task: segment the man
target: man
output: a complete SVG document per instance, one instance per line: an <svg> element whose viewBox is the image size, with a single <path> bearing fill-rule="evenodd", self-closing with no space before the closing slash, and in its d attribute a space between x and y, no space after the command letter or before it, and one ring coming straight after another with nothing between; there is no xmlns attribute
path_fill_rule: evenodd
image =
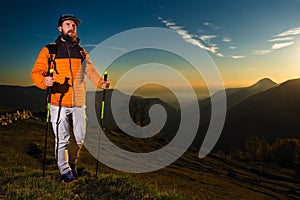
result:
<svg viewBox="0 0 300 200"><path fill-rule="evenodd" d="M65 183L72 183L77 181L76 176L76 167L77 159L85 137L86 120L85 105L86 91L84 79L85 74L99 88L109 89L110 83L102 78L97 72L95 67L86 51L80 47L77 35L77 26L81 24L81 20L70 14L64 14L58 20L58 31L62 34L53 43L44 47L39 54L33 67L31 75L33 81L36 86L42 89L46 89L51 86L51 103L50 112L53 131L55 135L55 154L59 170ZM70 136L71 126L72 128L76 144L68 147Z"/></svg>

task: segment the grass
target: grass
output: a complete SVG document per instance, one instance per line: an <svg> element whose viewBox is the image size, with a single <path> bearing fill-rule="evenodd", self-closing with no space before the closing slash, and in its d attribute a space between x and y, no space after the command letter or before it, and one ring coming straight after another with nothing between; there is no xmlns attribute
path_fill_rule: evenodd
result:
<svg viewBox="0 0 300 200"><path fill-rule="evenodd" d="M84 168L83 176L79 177L79 182L74 184L65 184L63 183L56 167L55 161L53 158L53 133L49 132L49 141L47 155L47 167L45 179L42 176L42 163L43 145L44 137L43 133L44 123L41 121L31 119L27 121L20 121L7 127L0 127L1 148L0 153L0 199L93 199L185 199L184 196L173 191L158 191L153 187L146 185L139 181L125 174L111 173L103 171L99 173L98 177L94 176L95 165L96 161L91 157L85 149L83 148L80 169ZM100 166L102 170L105 166Z"/></svg>
<svg viewBox="0 0 300 200"><path fill-rule="evenodd" d="M33 160L22 154L11 151L7 155L1 154L1 157L8 158L1 160L6 166L0 165L1 177L3 177L0 182L0 193L4 199L186 199L183 194L179 194L175 191L159 191L153 187L145 185L141 182L133 178L123 174L111 173L100 173L99 177L96 178L90 170L86 170L83 177L79 177L79 182L75 184L69 185L63 184L56 169L51 169L46 171L46 177L42 179L41 166L35 162L30 167L30 164ZM18 162L18 160L26 161L22 163Z"/></svg>
<svg viewBox="0 0 300 200"><path fill-rule="evenodd" d="M129 178L115 175L107 175L101 174L101 176L97 178L90 176L79 178L79 183L68 185L61 183L58 176L53 172L47 175L44 179L40 177L40 173L26 173L16 173L20 178L15 179L13 183L9 182L4 188L6 192L4 198L9 199L179 199L177 195L158 193L157 192L137 183Z"/></svg>
<svg viewBox="0 0 300 200"><path fill-rule="evenodd" d="M0 199L252 199L297 199L300 195L300 181L295 171L270 165L266 163L246 162L232 159L223 155L212 154L202 159L197 158L197 152L189 150L180 158L169 166L154 172L139 174L133 174L117 171L100 164L100 169L97 179L94 175L96 160L84 149L83 149L78 163L83 175L79 177L79 183L68 185L62 183L54 158L54 142L53 133L49 132L47 155L47 163L46 176L42 179L43 154L45 130L45 123L35 118L24 121L19 121L6 127L0 127ZM135 150L139 151L138 147L145 146L150 149L155 148L158 144L154 141L145 143L141 140L134 141L137 143L128 143L128 139L115 132L110 134L110 139L117 142L119 146L125 149L131 149L131 145L136 146Z"/></svg>

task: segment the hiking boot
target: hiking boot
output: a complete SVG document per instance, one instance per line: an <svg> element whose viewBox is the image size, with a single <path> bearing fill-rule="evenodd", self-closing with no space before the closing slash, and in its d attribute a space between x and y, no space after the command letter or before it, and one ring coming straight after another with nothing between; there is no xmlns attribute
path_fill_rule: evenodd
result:
<svg viewBox="0 0 300 200"><path fill-rule="evenodd" d="M65 174L62 175L62 176L64 183L71 184L69 183L74 183L78 181L74 175L71 170L69 171Z"/></svg>
<svg viewBox="0 0 300 200"><path fill-rule="evenodd" d="M77 168L75 163L71 163L69 164L71 169L74 176L77 177L78 175Z"/></svg>

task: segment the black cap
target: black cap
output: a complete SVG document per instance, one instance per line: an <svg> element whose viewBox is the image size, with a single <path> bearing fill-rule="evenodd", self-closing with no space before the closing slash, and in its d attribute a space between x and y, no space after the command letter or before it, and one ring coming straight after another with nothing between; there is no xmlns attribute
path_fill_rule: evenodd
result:
<svg viewBox="0 0 300 200"><path fill-rule="evenodd" d="M74 16L75 15L69 14L64 14L63 16L62 14L58 20L58 26L61 26L64 21L69 20L73 20L76 24L77 26L81 24L82 22L82 21Z"/></svg>

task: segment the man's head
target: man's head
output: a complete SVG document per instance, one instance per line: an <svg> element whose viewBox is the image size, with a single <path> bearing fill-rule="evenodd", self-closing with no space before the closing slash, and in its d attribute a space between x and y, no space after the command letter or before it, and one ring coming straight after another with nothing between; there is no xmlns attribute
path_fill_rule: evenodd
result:
<svg viewBox="0 0 300 200"><path fill-rule="evenodd" d="M74 16L70 14L66 14L61 16L60 17L58 20L58 29L61 33L61 35L64 40L71 41L76 41L77 37L77 26L82 23L82 21Z"/></svg>
<svg viewBox="0 0 300 200"><path fill-rule="evenodd" d="M75 15L69 14L64 14L63 16L62 14L58 20L58 27L62 25L63 22L67 20L71 20L74 21L74 22L77 26L81 24L82 22L82 21L74 16Z"/></svg>

